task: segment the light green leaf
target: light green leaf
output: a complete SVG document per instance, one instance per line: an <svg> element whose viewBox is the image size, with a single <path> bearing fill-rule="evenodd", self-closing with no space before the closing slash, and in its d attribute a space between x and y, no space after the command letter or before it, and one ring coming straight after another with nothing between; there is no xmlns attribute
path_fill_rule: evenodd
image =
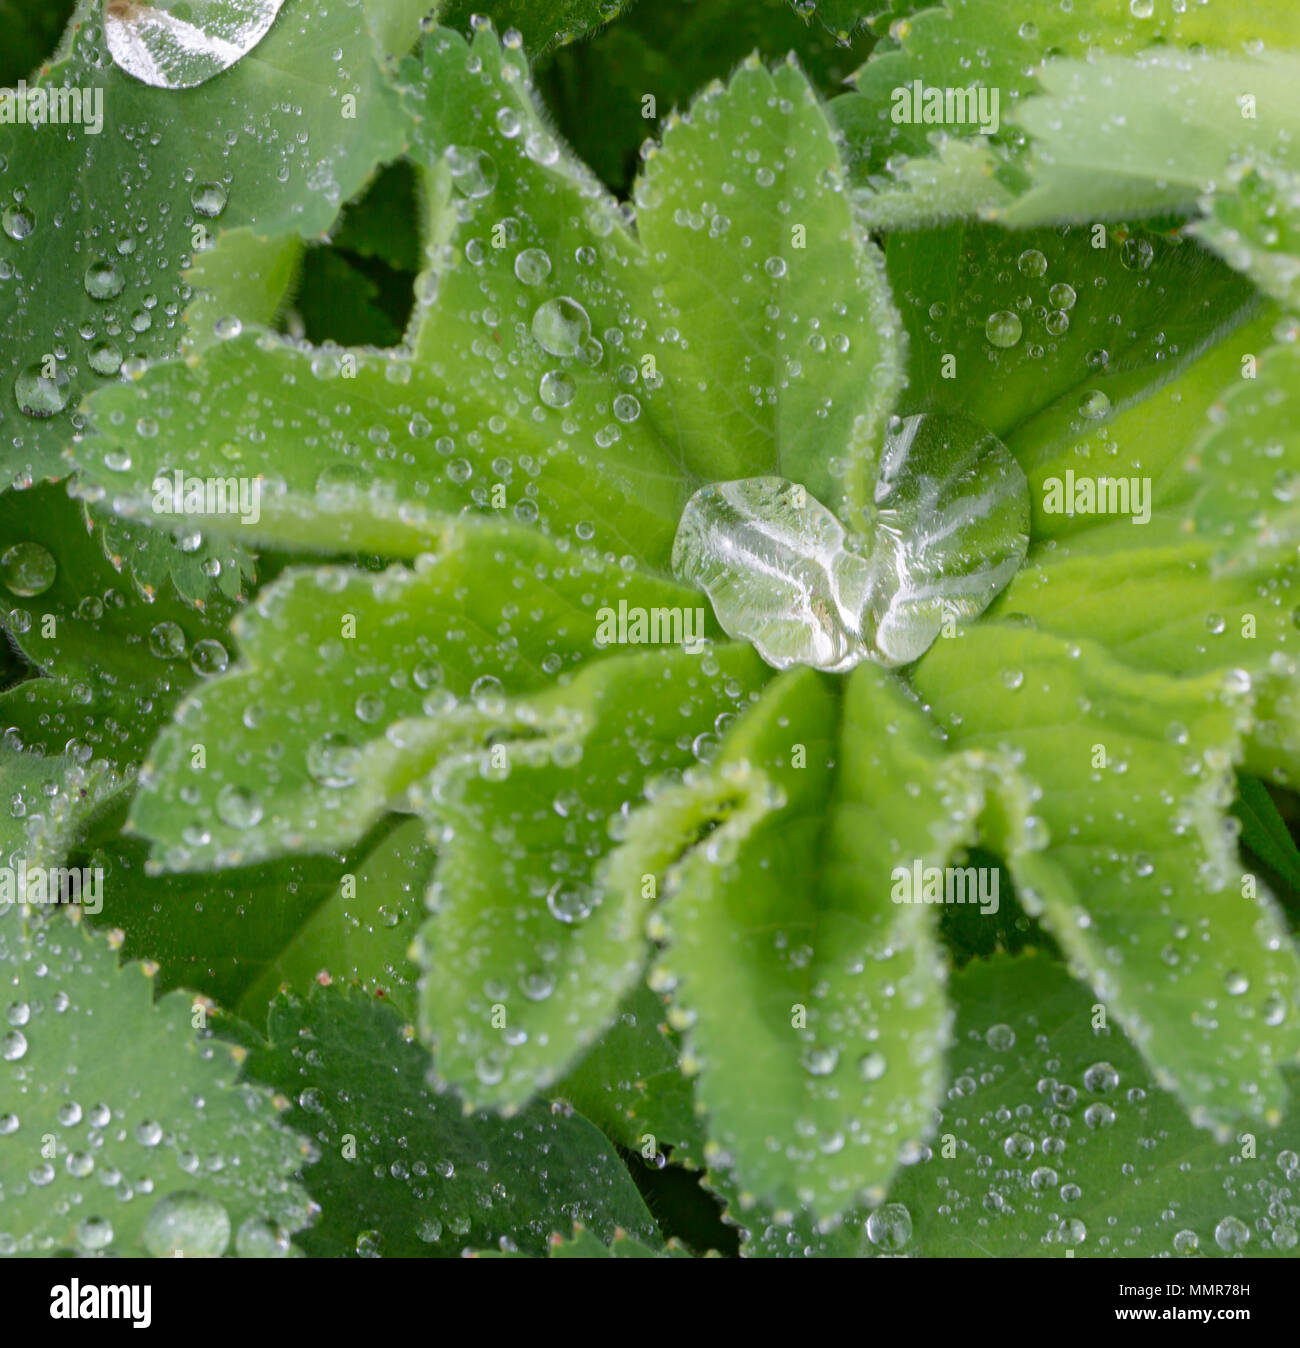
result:
<svg viewBox="0 0 1300 1348"><path fill-rule="evenodd" d="M1192 208L1204 191L1227 185L1231 169L1264 162L1294 174L1300 167L1296 145L1300 128L1300 57L1269 52L1248 61L1159 50L1131 60L1116 57L1046 63L1038 76L1046 92L1023 103L1015 120L1034 140L1025 165L1034 185L1019 201L996 214L1007 224L1026 225L1048 220L1090 221Z"/></svg>
<svg viewBox="0 0 1300 1348"><path fill-rule="evenodd" d="M1089 641L1067 642L1010 621L966 628L957 640L938 642L915 671L916 687L957 748L1011 753L1035 800L1032 830L1042 846L1031 854L992 833L993 845L1007 858L1025 907L1042 921L1146 1059L1160 1081L1178 1092L1196 1122L1225 1134L1237 1119L1275 1122L1285 1101L1280 1069L1300 1058L1300 960L1270 895L1244 877L1222 815L1234 795L1232 771L1243 755L1242 736L1251 716L1246 692L1218 673L1182 678L1136 672L1117 663Z"/></svg>
<svg viewBox="0 0 1300 1348"><path fill-rule="evenodd" d="M77 452L82 469L117 514L152 514L156 474L262 477L260 520L208 514L202 527L295 548L367 550L410 557L434 545L441 515L502 504L518 519L664 570L684 500L700 481L767 470L804 478L813 494L862 496L897 379L897 339L874 252L857 233L838 183L836 148L823 112L799 71L744 67L729 87L706 94L695 118L676 121L646 173L637 241L618 207L556 143L531 98L522 58L481 32L470 54L455 36L439 31L405 72L419 125L415 154L427 166L428 270L419 282L409 353L325 352L249 330L205 352L197 367L164 364L130 387L106 389L95 402L95 432ZM759 160L744 164L726 204L753 250L736 249L693 183L726 160L713 117L744 124ZM268 404L295 446L267 465L260 422ZM743 274L755 307L739 315L712 278ZM828 437L845 443L835 481L821 449ZM479 100L484 76L493 83L498 116L485 117ZM740 401L717 410L718 386L733 389ZM395 455L390 446L415 438L419 454ZM689 225L672 223L675 208L688 209ZM786 316L778 324L760 298Z"/></svg>
<svg viewBox="0 0 1300 1348"><path fill-rule="evenodd" d="M726 724L765 680L767 671L748 648L728 645L711 657L654 651L596 663L551 697L557 711L573 720L575 733L548 741L514 740L445 758L412 802L431 822L440 849L430 905L435 914L421 933L421 1029L436 1048L436 1069L474 1104L514 1108L561 1075L611 1020L643 970L647 954L644 930L661 874L712 816L713 802L655 781L674 778L710 752L717 741L699 728ZM652 824L626 818L647 795L654 801Z"/></svg>
<svg viewBox="0 0 1300 1348"><path fill-rule="evenodd" d="M1253 345L1244 354L1258 357L1257 378L1240 380L1228 389L1215 411L1215 424L1207 428L1188 456L1186 466L1193 483L1201 486L1193 511L1197 530L1227 555L1223 565L1247 569L1293 557L1295 544L1300 538L1300 509L1297 505L1297 488L1300 484L1300 429L1293 414L1300 397L1300 346L1288 341L1275 346Z"/></svg>
<svg viewBox="0 0 1300 1348"><path fill-rule="evenodd" d="M1285 173L1265 164L1242 173L1233 192L1211 194L1201 205L1207 216L1189 227L1189 232L1201 238L1236 269L1250 277L1260 289L1293 312L1300 308L1300 176Z"/></svg>
<svg viewBox="0 0 1300 1348"><path fill-rule="evenodd" d="M337 566L293 571L265 590L234 626L242 659L226 677L211 681L186 703L179 722L157 742L132 813L132 829L154 840L158 857L173 871L246 864L294 850L324 851L353 842L389 809L405 809L405 792L448 754L475 750L495 734L546 741L583 734L583 707L553 693L525 706L507 706L506 695L534 695L599 656L600 609L681 607L693 597L676 584L607 566L591 555L574 555L534 531L488 519L445 523L443 548L411 569L395 565L379 576ZM249 764L256 764L257 788L250 787Z"/></svg>
<svg viewBox="0 0 1300 1348"><path fill-rule="evenodd" d="M889 43L881 42L854 78L856 90L835 100L831 110L849 139L854 181L869 190L863 204L868 219L891 228L912 228L975 210L1027 224L1106 217L1075 212L1107 190L1131 205L1153 206L1159 198L1116 185L1114 155L1074 163L1060 181L1059 199L1029 212L1007 202L1010 195L1024 188L1024 127L1038 134L1043 118L1031 123L1021 114L1027 99L1052 84L1052 72L1073 64L1085 70L1153 49L1154 60L1181 61L1189 49L1240 58L1244 52L1273 54L1298 45L1290 0L1271 0L1246 10L1224 4L1134 9L1115 0L1077 0L1067 8L1043 5L1037 0L948 0L892 21ZM913 121L910 95L918 80L923 89L946 91L979 88L998 95L996 116L922 122ZM1062 136L1088 142L1098 123L1115 111L1116 103L1149 97L1140 79L1130 82L1109 102L1095 104ZM1179 131L1175 142L1202 155L1202 141ZM1144 135L1135 110L1127 120L1135 139ZM951 138L975 142L969 150L953 148ZM929 169L915 160L930 157L937 142L938 153Z"/></svg>
<svg viewBox="0 0 1300 1348"><path fill-rule="evenodd" d="M792 62L770 75L754 58L724 87L718 83L698 98L688 120L669 119L661 151L649 157L636 195L639 236L656 266L658 313L651 325L659 363L671 386L671 422L661 419L658 402L647 409L687 469L707 481L756 476L759 464L806 487L811 494L849 517L868 501L883 424L899 385L897 326L874 247L858 232L844 187L838 152L824 110Z"/></svg>
<svg viewBox="0 0 1300 1348"><path fill-rule="evenodd" d="M778 1211L803 1208L829 1218L864 1198L880 1201L900 1155L920 1144L940 1089L948 1022L932 909L890 902L894 866L944 864L952 851L971 838L983 795L972 763L948 764L931 728L897 682L866 664L848 679L842 705L834 683L805 669L780 676L728 736L710 774L718 825L668 873L662 927L666 948L651 975L651 985L671 990L674 1019L684 1027L689 1058L698 1073L697 1100L707 1113L711 1164L733 1171L742 1209L757 1198Z"/></svg>

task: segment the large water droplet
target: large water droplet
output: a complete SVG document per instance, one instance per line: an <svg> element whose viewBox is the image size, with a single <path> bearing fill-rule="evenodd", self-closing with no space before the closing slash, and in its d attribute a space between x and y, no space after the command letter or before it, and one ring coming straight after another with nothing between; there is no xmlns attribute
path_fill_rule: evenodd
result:
<svg viewBox="0 0 1300 1348"><path fill-rule="evenodd" d="M985 329L987 339L993 345L1000 348L1012 348L1020 341L1023 329L1021 320L1015 313L1007 310L993 312L987 319Z"/></svg>
<svg viewBox="0 0 1300 1348"><path fill-rule="evenodd" d="M37 363L26 368L16 376L14 387L15 396L20 409L26 415L40 419L51 417L64 410L70 398L70 378L64 370L56 367L53 374L47 374L43 364Z"/></svg>
<svg viewBox="0 0 1300 1348"><path fill-rule="evenodd" d="M121 271L111 260L101 258L90 263L84 274L84 284L87 294L92 298L98 300L107 300L120 294L125 284L125 279Z"/></svg>
<svg viewBox="0 0 1300 1348"><path fill-rule="evenodd" d="M12 594L22 597L30 597L38 595L49 589L57 575L57 564L51 554L42 545L32 542L23 542L11 546L0 557L0 578Z"/></svg>
<svg viewBox="0 0 1300 1348"><path fill-rule="evenodd" d="M535 311L532 322L532 333L544 350L556 357L571 357L577 355L587 342L591 334L591 321L586 311L576 300L562 296L546 300Z"/></svg>
<svg viewBox="0 0 1300 1348"><path fill-rule="evenodd" d="M24 208L15 206L6 209L0 219L5 234L13 240L18 241L26 238L32 233L35 227L35 220L31 213Z"/></svg>
<svg viewBox="0 0 1300 1348"><path fill-rule="evenodd" d="M891 1252L903 1249L911 1239L913 1227L910 1212L905 1205L898 1203L888 1203L874 1210L868 1218L866 1225L867 1234L872 1243L883 1250Z"/></svg>
<svg viewBox="0 0 1300 1348"><path fill-rule="evenodd" d="M778 669L800 664L841 672L868 658L890 667L910 663L925 652L948 620L962 621L981 613L1020 568L1028 544L1028 494L1023 473L1005 446L976 424L961 418L925 415L902 420L887 436L874 495L858 534L850 534L837 517L801 487L774 476L709 485L687 503L674 544L673 567L677 577L706 591L722 628L732 637L752 642L762 657Z"/></svg>
<svg viewBox="0 0 1300 1348"><path fill-rule="evenodd" d="M227 190L223 184L215 182L203 182L195 185L190 193L191 206L198 215L208 218L216 218L224 211L228 198Z"/></svg>
<svg viewBox="0 0 1300 1348"><path fill-rule="evenodd" d="M166 1196L159 1200L150 1211L143 1228L142 1239L149 1252L156 1257L220 1257L230 1241L231 1225L226 1209L216 1199L196 1192L180 1191Z"/></svg>
<svg viewBox="0 0 1300 1348"><path fill-rule="evenodd" d="M167 89L190 88L203 83L233 66L266 36L284 0L159 0L151 5L132 0L108 0L104 14L105 37L112 59L123 70L148 85Z"/></svg>

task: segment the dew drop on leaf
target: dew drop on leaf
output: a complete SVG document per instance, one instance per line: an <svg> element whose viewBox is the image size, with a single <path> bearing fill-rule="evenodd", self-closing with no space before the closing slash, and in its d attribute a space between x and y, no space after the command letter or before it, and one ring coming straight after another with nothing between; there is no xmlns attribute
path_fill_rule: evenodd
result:
<svg viewBox="0 0 1300 1348"><path fill-rule="evenodd" d="M192 188L190 196L191 205L196 214L208 218L215 218L221 215L226 206L228 198L227 190L221 183L213 182L198 183Z"/></svg>
<svg viewBox="0 0 1300 1348"><path fill-rule="evenodd" d="M215 805L217 816L231 828L242 830L256 826L262 818L263 808L256 795L242 786L228 783L217 794Z"/></svg>
<svg viewBox="0 0 1300 1348"><path fill-rule="evenodd" d="M0 225L8 237L16 241L20 241L28 237L35 228L35 220L30 211L20 207L9 207L0 218Z"/></svg>
<svg viewBox="0 0 1300 1348"><path fill-rule="evenodd" d="M866 1221L866 1233L872 1243L886 1252L895 1252L903 1249L911 1241L913 1227L911 1213L905 1205L900 1203L887 1203L872 1212Z"/></svg>
<svg viewBox="0 0 1300 1348"><path fill-rule="evenodd" d="M48 550L39 544L32 542L25 542L11 546L0 555L0 579L11 593L20 597L32 597L43 593L53 585L57 572L57 563Z"/></svg>
<svg viewBox="0 0 1300 1348"><path fill-rule="evenodd" d="M108 0L104 13L104 32L111 58L122 70L149 86L168 89L192 88L208 81L234 65L266 36L284 0L156 0L151 5L134 0Z"/></svg>
<svg viewBox="0 0 1300 1348"><path fill-rule="evenodd" d="M576 300L563 296L545 300L535 311L532 321L533 336L548 354L558 357L572 357L578 355L591 336L591 321L585 309Z"/></svg>
<svg viewBox="0 0 1300 1348"><path fill-rule="evenodd" d="M164 1196L156 1202L146 1218L142 1234L143 1243L154 1257L186 1257L215 1258L223 1254L230 1240L231 1226L229 1215L217 1199L197 1192L181 1191Z"/></svg>
<svg viewBox="0 0 1300 1348"><path fill-rule="evenodd" d="M110 376L117 374L123 362L123 355L119 347L111 341L102 341L97 343L90 349L87 359L92 371L99 375Z"/></svg>
<svg viewBox="0 0 1300 1348"><path fill-rule="evenodd" d="M46 369L40 362L27 367L16 376L14 387L15 396L20 410L26 415L40 420L51 417L66 409L70 396L70 378L64 370L56 367L53 374L47 374Z"/></svg>
<svg viewBox="0 0 1300 1348"><path fill-rule="evenodd" d="M515 258L514 269L517 279L525 285L537 285L546 280L552 269L551 259L544 250L537 248L528 248L521 251Z"/></svg>
<svg viewBox="0 0 1300 1348"><path fill-rule="evenodd" d="M1014 313L1008 310L1000 310L991 314L986 321L985 330L987 339L993 346L1005 349L1014 347L1021 339L1023 329L1021 319Z"/></svg>
<svg viewBox="0 0 1300 1348"><path fill-rule="evenodd" d="M160 659L169 660L178 658L185 653L186 641L183 630L176 622L166 621L156 625L151 629L149 637L149 647L151 654Z"/></svg>
<svg viewBox="0 0 1300 1348"><path fill-rule="evenodd" d="M576 383L571 377L562 371L556 370L543 373L539 386L539 397L544 404L555 409L561 409L571 404L576 394Z"/></svg>
<svg viewBox="0 0 1300 1348"><path fill-rule="evenodd" d="M1036 249L1027 249L1018 256L1017 264L1020 272L1026 276L1037 277L1041 276L1047 271L1047 260L1043 253Z"/></svg>
<svg viewBox="0 0 1300 1348"><path fill-rule="evenodd" d="M125 284L125 279L120 269L111 260L101 258L90 263L84 274L84 286L88 296L96 300L109 300L122 292Z"/></svg>

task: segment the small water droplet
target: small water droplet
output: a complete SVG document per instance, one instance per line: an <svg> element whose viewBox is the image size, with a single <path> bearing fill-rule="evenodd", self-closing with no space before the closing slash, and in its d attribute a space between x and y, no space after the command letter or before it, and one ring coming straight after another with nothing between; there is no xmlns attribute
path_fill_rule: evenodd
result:
<svg viewBox="0 0 1300 1348"><path fill-rule="evenodd" d="M27 367L16 376L14 387L15 397L20 409L25 415L39 419L52 417L65 409L69 401L71 393L70 378L64 370L56 366L53 373L47 373L47 367L41 362Z"/></svg>
<svg viewBox="0 0 1300 1348"><path fill-rule="evenodd" d="M1020 341L1023 329L1021 320L1013 311L1001 310L991 314L986 321L985 330L987 339L993 346L1004 349L1012 348Z"/></svg>

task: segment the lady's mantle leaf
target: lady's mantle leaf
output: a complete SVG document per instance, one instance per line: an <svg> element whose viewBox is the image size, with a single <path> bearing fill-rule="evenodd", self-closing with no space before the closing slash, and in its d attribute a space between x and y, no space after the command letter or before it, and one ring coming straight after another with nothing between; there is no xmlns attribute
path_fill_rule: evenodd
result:
<svg viewBox="0 0 1300 1348"><path fill-rule="evenodd" d="M1117 1257L1294 1255L1300 1223L1300 1170L1295 1155L1300 1133L1293 1110L1285 1128L1217 1139L1188 1125L1177 1102L1153 1082L1145 1065L1124 1038L1100 1018L1089 994L1041 956L975 961L952 979L957 1012L949 1088L925 1160L903 1171L876 1223L893 1238L866 1246L874 1252L939 1257Z"/></svg>
<svg viewBox="0 0 1300 1348"><path fill-rule="evenodd" d="M282 998L272 1003L267 1046L253 1048L248 1073L294 1099L289 1120L316 1139L319 1155L304 1171L304 1184L322 1209L321 1220L299 1242L310 1256L454 1257L466 1249L501 1243L501 1248L541 1255L554 1233L569 1230L575 1217L605 1240L621 1230L644 1242L656 1239L656 1227L623 1164L604 1137L580 1115L539 1102L511 1120L466 1114L456 1096L436 1094L424 1080L429 1060L421 1048L406 1041L393 1011L365 997L318 989L305 1001Z"/></svg>
<svg viewBox="0 0 1300 1348"><path fill-rule="evenodd" d="M287 1241L312 1215L306 1195L289 1177L302 1163L308 1144L279 1123L268 1091L239 1081L242 1053L193 1032L200 1009L185 993L171 992L156 1004L146 966L118 967L116 954L83 928L57 918L44 920L7 905L0 912L0 967L8 1008L0 1089L0 1253L218 1256L230 1252L256 1256Z"/></svg>
<svg viewBox="0 0 1300 1348"><path fill-rule="evenodd" d="M246 328L189 366L163 363L128 389L107 388L96 403L95 434L78 453L83 470L119 514L151 514L156 474L262 476L261 518L245 524L235 515L201 517L202 528L319 552L349 547L409 558L432 546L447 513L494 509L665 572L681 509L702 482L768 470L801 479L821 500L865 502L899 369L897 326L887 302L877 253L854 228L828 123L804 77L790 65L773 74L749 65L671 125L639 191L638 238L621 210L555 141L532 99L524 59L481 32L470 46L440 30L405 70L418 127L415 154L427 166L428 256L406 353L325 352ZM294 447L267 460L267 430ZM717 202L700 196L706 174L720 178ZM739 309L719 285L725 276L747 299ZM842 447L829 469L823 446Z"/></svg>

